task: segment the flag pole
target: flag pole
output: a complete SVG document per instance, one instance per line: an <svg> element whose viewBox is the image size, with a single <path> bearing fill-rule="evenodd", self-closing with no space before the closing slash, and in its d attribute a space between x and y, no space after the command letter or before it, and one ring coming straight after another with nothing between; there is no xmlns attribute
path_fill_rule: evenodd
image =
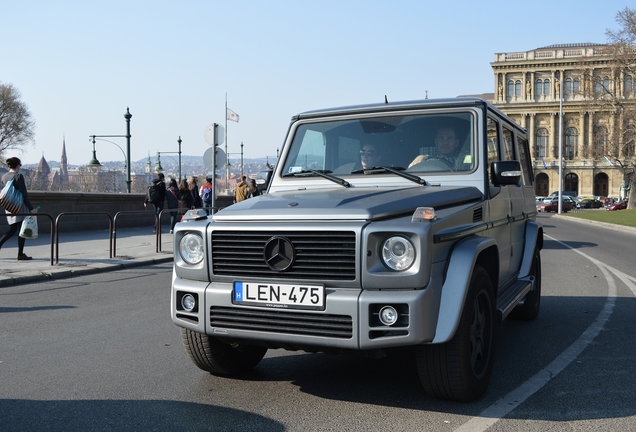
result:
<svg viewBox="0 0 636 432"><path fill-rule="evenodd" d="M228 167L229 159L228 150L227 133L228 129L227 116L228 118L227 111L227 93L226 91L225 98L225 152L226 156L225 169L225 175L226 179L225 184L226 189L229 189L229 165Z"/></svg>

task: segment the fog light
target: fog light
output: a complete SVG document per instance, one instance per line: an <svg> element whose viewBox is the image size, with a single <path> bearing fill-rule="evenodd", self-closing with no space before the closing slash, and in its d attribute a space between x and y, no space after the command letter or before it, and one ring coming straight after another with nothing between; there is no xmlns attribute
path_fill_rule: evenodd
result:
<svg viewBox="0 0 636 432"><path fill-rule="evenodd" d="M196 304L195 297L191 294L187 294L183 296L181 300L181 304L184 310L190 312L195 308Z"/></svg>
<svg viewBox="0 0 636 432"><path fill-rule="evenodd" d="M379 313L379 318L382 324L390 326L396 323L398 319L398 313L394 307L390 306L384 306Z"/></svg>

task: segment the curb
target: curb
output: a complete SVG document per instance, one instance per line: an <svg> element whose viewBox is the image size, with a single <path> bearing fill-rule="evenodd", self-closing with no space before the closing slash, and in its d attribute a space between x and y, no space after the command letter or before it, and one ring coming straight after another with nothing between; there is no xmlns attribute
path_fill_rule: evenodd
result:
<svg viewBox="0 0 636 432"><path fill-rule="evenodd" d="M171 256L157 258L153 257L133 259L129 261L103 264L91 264L84 266L78 266L71 268L65 268L55 267L50 271L30 271L18 272L5 276L0 276L0 287L14 286L29 283L63 279L86 275L101 273L157 264L161 264L173 261L173 257Z"/></svg>

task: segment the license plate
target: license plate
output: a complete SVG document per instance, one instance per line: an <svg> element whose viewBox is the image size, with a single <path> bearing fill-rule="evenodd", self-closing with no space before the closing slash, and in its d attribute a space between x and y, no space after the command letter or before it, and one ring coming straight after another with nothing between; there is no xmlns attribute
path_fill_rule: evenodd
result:
<svg viewBox="0 0 636 432"><path fill-rule="evenodd" d="M280 284L264 283L242 282L234 281L233 300L233 304L250 305L255 305L276 308L311 309L324 310L324 287L320 286Z"/></svg>

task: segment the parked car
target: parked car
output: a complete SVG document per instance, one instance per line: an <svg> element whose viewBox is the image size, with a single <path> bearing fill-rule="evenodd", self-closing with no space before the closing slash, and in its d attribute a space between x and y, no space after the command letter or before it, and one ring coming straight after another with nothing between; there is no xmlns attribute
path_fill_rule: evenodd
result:
<svg viewBox="0 0 636 432"><path fill-rule="evenodd" d="M593 198L584 198L579 201L577 208L599 208L603 207L603 203L600 201Z"/></svg>
<svg viewBox="0 0 636 432"><path fill-rule="evenodd" d="M565 195L562 196L563 201L569 203L571 207L571 209L573 209L577 208L577 204L578 204L575 198L571 196Z"/></svg>
<svg viewBox="0 0 636 432"><path fill-rule="evenodd" d="M538 212L558 212L558 198L548 198L542 203L536 206ZM571 210L572 206L569 202L565 201L562 196L562 212L566 212Z"/></svg>
<svg viewBox="0 0 636 432"><path fill-rule="evenodd" d="M543 203L543 201L547 198L542 196L537 196L536 199L536 203L537 205Z"/></svg>
<svg viewBox="0 0 636 432"><path fill-rule="evenodd" d="M607 209L608 210L612 211L617 210L626 209L627 207L627 201L620 201L622 202L615 203L608 206Z"/></svg>
<svg viewBox="0 0 636 432"><path fill-rule="evenodd" d="M605 207L607 207L612 204L616 203L617 201L613 198L611 198L607 197L602 200Z"/></svg>

